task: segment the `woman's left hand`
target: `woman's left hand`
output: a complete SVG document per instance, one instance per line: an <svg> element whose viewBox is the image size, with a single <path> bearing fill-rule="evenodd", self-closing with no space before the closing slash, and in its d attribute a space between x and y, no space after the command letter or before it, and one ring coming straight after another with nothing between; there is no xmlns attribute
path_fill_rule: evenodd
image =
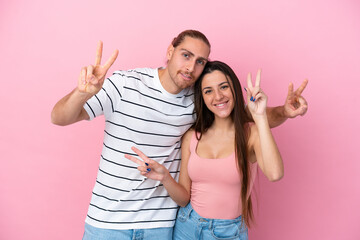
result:
<svg viewBox="0 0 360 240"><path fill-rule="evenodd" d="M258 70L255 82L255 85L253 86L251 77L251 73L248 74L247 81L247 88L245 88L245 89L247 93L247 105L250 112L253 118L257 117L258 116L266 116L267 98L267 97L260 87L261 79L261 70Z"/></svg>

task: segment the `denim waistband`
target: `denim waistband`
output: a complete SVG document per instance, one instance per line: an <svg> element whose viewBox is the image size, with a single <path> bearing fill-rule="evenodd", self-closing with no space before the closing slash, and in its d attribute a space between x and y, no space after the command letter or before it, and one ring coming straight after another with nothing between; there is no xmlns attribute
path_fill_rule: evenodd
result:
<svg viewBox="0 0 360 240"><path fill-rule="evenodd" d="M226 224L237 223L241 222L241 216L235 219L218 219L206 218L202 217L195 211L191 205L191 203L190 203L185 207L184 207L180 214L181 214L185 215L181 217L186 217L191 219L196 222L200 223L203 225L208 225L210 229L213 225L219 225Z"/></svg>

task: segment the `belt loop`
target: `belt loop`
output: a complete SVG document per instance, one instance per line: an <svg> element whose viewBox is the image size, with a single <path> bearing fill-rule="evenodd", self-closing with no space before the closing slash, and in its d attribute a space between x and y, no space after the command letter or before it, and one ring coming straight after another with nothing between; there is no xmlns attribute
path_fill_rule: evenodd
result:
<svg viewBox="0 0 360 240"><path fill-rule="evenodd" d="M186 211L186 215L188 219L189 218L191 213L193 209L190 203L190 201L186 207L185 206Z"/></svg>
<svg viewBox="0 0 360 240"><path fill-rule="evenodd" d="M209 220L209 230L211 230L213 225L213 219Z"/></svg>

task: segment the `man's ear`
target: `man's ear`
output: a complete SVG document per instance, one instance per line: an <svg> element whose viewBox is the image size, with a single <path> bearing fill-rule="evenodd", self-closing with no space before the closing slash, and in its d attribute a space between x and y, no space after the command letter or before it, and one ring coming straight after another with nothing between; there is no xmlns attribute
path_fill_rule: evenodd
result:
<svg viewBox="0 0 360 240"><path fill-rule="evenodd" d="M171 58L173 54L175 48L174 47L171 43L168 47L167 52L166 56L167 54L167 60L169 61Z"/></svg>

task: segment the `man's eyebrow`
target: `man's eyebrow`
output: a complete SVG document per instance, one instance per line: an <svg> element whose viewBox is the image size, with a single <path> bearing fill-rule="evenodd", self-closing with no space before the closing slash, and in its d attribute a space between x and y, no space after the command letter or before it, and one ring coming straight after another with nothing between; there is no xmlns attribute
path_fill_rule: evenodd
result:
<svg viewBox="0 0 360 240"><path fill-rule="evenodd" d="M184 48L182 48L179 50L185 51L190 55L193 57L195 56L195 54L188 50ZM203 57L199 57L198 59L206 61L207 61L209 60Z"/></svg>
<svg viewBox="0 0 360 240"><path fill-rule="evenodd" d="M199 57L198 60L202 60L206 62L209 60L203 57Z"/></svg>
<svg viewBox="0 0 360 240"><path fill-rule="evenodd" d="M194 56L195 56L195 54L188 50L184 48L179 49L187 52L188 52L189 55Z"/></svg>

